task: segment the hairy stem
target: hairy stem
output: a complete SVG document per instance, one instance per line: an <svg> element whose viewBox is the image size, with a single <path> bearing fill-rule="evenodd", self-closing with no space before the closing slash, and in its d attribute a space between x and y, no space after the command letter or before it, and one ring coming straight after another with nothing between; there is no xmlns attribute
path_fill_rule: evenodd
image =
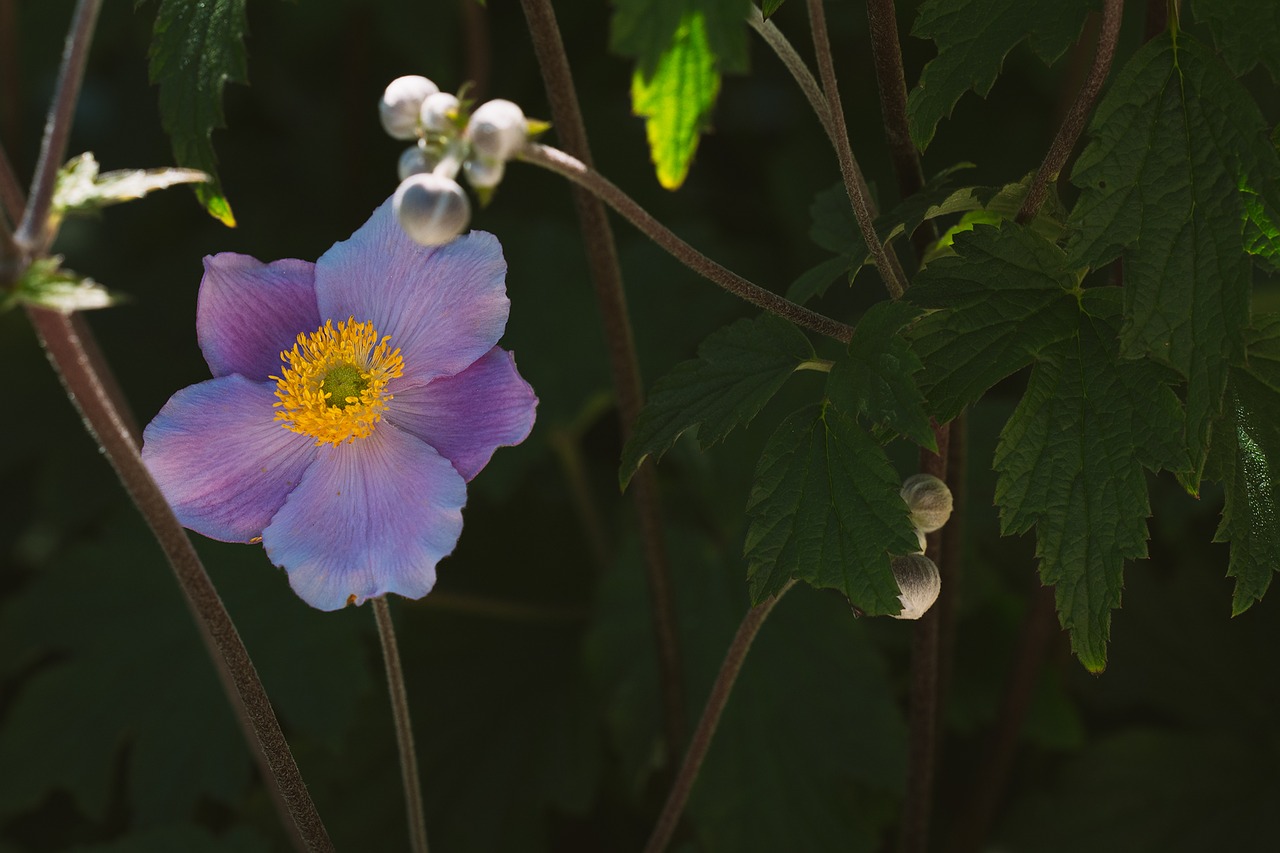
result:
<svg viewBox="0 0 1280 853"><path fill-rule="evenodd" d="M20 184L13 170L12 165L2 145L0 145L0 204L9 221L16 226L21 220L25 206L24 194Z"/></svg>
<svg viewBox="0 0 1280 853"><path fill-rule="evenodd" d="M74 319L50 310L29 307L28 314L71 399L154 534L174 572L261 771L297 850L330 851L334 849L301 777L266 694L247 651L187 535L139 456L138 437L117 407Z"/></svg>
<svg viewBox="0 0 1280 853"><path fill-rule="evenodd" d="M600 197L579 184L573 195L587 251L589 268L604 329L614 387L617 395L622 440L627 441L644 405L644 394L614 238ZM638 468L632 490L652 606L652 621L657 643L664 714L664 727L669 749L675 752L684 742L686 733L683 666L679 646L675 602L665 539L659 492L651 460ZM565 147L589 170L592 158L571 69L550 0L521 0L556 127Z"/></svg>
<svg viewBox="0 0 1280 853"><path fill-rule="evenodd" d="M910 135L907 107L907 93L894 0L866 0L872 50L887 141L901 196L907 198L921 191L925 182L920 158ZM917 256L922 256L930 243L937 239L936 227L932 220L926 220L913 236L913 243Z"/></svg>
<svg viewBox="0 0 1280 853"><path fill-rule="evenodd" d="M390 701L394 721L408 821L410 844L413 853L428 853L426 821L407 694L393 622L387 600L384 595L371 600L386 669Z"/></svg>
<svg viewBox="0 0 1280 853"><path fill-rule="evenodd" d="M664 226L636 202L602 176L563 152L545 145L530 143L521 151L520 159L548 169L587 189L630 222L658 245L698 274L748 302L803 327L845 343L851 339L852 330L849 326L796 304L739 276L703 255Z"/></svg>
<svg viewBox="0 0 1280 853"><path fill-rule="evenodd" d="M1123 16L1124 0L1105 0L1097 48L1092 67L1076 99L1062 124L1033 180L1023 204L1017 216L1017 221L1024 224L1033 220L1046 199L1049 183L1056 180L1075 146L1109 73L1117 44Z"/></svg>
<svg viewBox="0 0 1280 853"><path fill-rule="evenodd" d="M837 155L848 195L865 242L874 257L878 271L891 297L897 300L906 290L906 277L896 257L890 257L874 230L874 217L869 206L865 185L851 148L836 79L822 0L808 0L808 7L819 73L829 110L830 122Z"/></svg>
<svg viewBox="0 0 1280 853"><path fill-rule="evenodd" d="M913 633L911 651L908 724L909 730L907 784L899 840L899 853L923 853L927 848L933 800L933 782L936 770L938 711L940 612L936 606L917 621ZM946 480L950 432L950 425L934 428L938 453L921 449L920 471ZM941 553L942 531L936 531L928 535L926 553L939 567L940 574L946 571Z"/></svg>
<svg viewBox="0 0 1280 853"><path fill-rule="evenodd" d="M643 853L662 853L668 846L713 738L722 714L752 643L769 614L781 598L797 581L791 580L777 593L749 610L741 622L726 654L671 790Z"/></svg>
<svg viewBox="0 0 1280 853"><path fill-rule="evenodd" d="M92 37L102 0L80 0L76 8L65 45L55 96L50 108L38 161L25 212L16 234L18 241L35 253L42 253L50 236L45 231L50 210L58 171L65 158L68 139Z"/></svg>

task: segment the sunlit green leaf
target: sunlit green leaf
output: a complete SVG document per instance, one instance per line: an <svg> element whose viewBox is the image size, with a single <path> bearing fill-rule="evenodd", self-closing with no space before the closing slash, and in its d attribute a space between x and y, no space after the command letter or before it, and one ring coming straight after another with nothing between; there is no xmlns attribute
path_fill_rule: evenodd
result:
<svg viewBox="0 0 1280 853"><path fill-rule="evenodd" d="M113 294L92 279L63 268L61 255L36 260L20 276L13 289L0 302L0 309L22 304L54 310L65 314L108 307L120 301L120 297Z"/></svg>
<svg viewBox="0 0 1280 853"><path fill-rule="evenodd" d="M92 210L118 203L141 198L154 191L181 184L204 183L212 180L208 174L194 169L162 168L143 170L120 170L100 173L98 164L92 153L85 153L73 159L60 170L54 190L53 207L56 214L74 211Z"/></svg>

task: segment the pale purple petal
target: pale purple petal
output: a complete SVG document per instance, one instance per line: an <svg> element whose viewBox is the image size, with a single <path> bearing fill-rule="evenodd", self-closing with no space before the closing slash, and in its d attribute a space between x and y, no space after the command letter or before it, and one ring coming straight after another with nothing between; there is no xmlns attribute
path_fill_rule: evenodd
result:
<svg viewBox="0 0 1280 853"><path fill-rule="evenodd" d="M411 598L422 598L434 586L436 562L453 551L461 530L466 484L450 463L424 442L384 422L367 438L343 445L322 447L316 460L263 533L263 543L271 560L287 570L292 588L305 602L321 610L333 610L390 592Z"/></svg>
<svg viewBox="0 0 1280 853"><path fill-rule="evenodd" d="M388 420L426 442L451 461L468 482L487 464L497 447L519 444L529 435L534 422L537 399L532 389L517 371L513 355L497 346L460 374L396 391L386 413Z"/></svg>
<svg viewBox="0 0 1280 853"><path fill-rule="evenodd" d="M371 321L380 335L390 335L392 346L400 348L405 362L404 383L421 385L437 377L456 375L489 351L502 336L510 309L505 288L506 264L496 237L483 232L471 232L440 248L426 248L410 240L399 226L388 199L350 239L336 243L316 263L316 293L321 315L335 323L353 316L358 322Z"/></svg>
<svg viewBox="0 0 1280 853"><path fill-rule="evenodd" d="M306 261L287 259L264 264L249 256L232 253L223 253L204 258L205 274L200 287L197 311L197 330L199 345L215 377L238 373L252 379L264 380L280 371L282 351L292 348L298 334L314 332L320 325L320 316L316 305L313 264Z"/></svg>
<svg viewBox="0 0 1280 853"><path fill-rule="evenodd" d="M259 537L316 456L315 439L286 430L274 418L274 383L256 382L234 374L196 384L175 393L145 430L142 458L183 525L213 539L235 542L247 542Z"/></svg>

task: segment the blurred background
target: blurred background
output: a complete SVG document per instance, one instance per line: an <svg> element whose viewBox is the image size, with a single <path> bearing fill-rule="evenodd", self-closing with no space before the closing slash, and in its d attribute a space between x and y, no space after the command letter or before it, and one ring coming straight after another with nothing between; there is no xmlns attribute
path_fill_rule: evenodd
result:
<svg viewBox="0 0 1280 853"><path fill-rule="evenodd" d="M520 447L501 450L471 488L462 540L424 601L395 601L434 851L628 851L644 844L678 758L662 739L654 654L631 500L616 488L619 436L598 316L566 183L515 163L492 203L472 219L503 242L512 310L505 342L541 399L535 433ZM1194 501L1169 477L1152 478L1151 558L1127 566L1124 608L1114 614L1109 670L1093 678L1072 657L1035 575L1033 538L999 539L991 458L998 432L1016 403L1025 374L1000 386L969 413L956 631L945 686L933 848L945 851L1280 850L1279 605L1276 594L1231 620L1225 546L1211 544L1222 496L1210 486ZM0 315L4 413L0 457L0 851L266 851L287 846L162 555L72 409L20 310ZM192 322L204 255L225 251L312 260L356 229L395 188L399 144L379 129L376 101L392 77L423 73L449 92L472 79L476 96L511 98L533 117L551 118L520 10L513 2L249 2L249 84L226 87L227 129L214 133L223 184L240 226L230 231L207 216L183 187L66 223L56 248L70 266L129 298L89 318L140 422L148 422L175 390L208 377ZM905 782L909 622L854 619L842 596L799 587L778 606L751 652L674 844L683 851L886 850L893 848ZM752 35L750 75L729 77L687 184L674 194L659 188L628 95L632 62L607 52L608 3L557 3L598 168L694 246L745 277L778 291L828 255L808 238L812 198L840 178L835 159L802 97L773 55ZM260 548L197 540L207 566L241 629L339 851L407 850L394 740L370 609L321 614L299 601ZM783 416L821 393L820 377L799 375L753 424L707 454L682 440L658 467L679 606L691 727L746 604L743 512L758 452ZM1020 45L987 100L966 95L925 156L925 173L973 160L963 181L994 186L1018 180L1037 166L1092 55L1092 30L1051 70ZM104 4L69 152L93 151L104 170L172 165L145 59L156 4ZM614 220L646 384L693 354L703 337L751 311ZM23 180L32 173L72 0L0 0L0 140ZM883 138L862 4L829 4L849 131L883 209L898 200ZM824 296L819 310L850 322L883 294L873 274ZM934 50L908 35L915 3L899 6L909 84ZM811 51L803 4L789 2L774 19L806 57ZM1116 68L1141 44L1146 3L1130 3ZM1272 125L1280 114L1274 88L1261 70L1247 80ZM1260 279L1255 311L1280 309L1275 282ZM903 476L915 471L915 447L890 448Z"/></svg>

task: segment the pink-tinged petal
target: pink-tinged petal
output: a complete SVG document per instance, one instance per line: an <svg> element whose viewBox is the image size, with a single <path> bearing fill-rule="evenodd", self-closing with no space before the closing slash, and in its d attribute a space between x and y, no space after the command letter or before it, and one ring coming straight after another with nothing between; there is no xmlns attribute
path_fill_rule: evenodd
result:
<svg viewBox="0 0 1280 853"><path fill-rule="evenodd" d="M352 317L361 322L370 320L381 335L390 335L392 346L400 348L405 362L404 384L423 384L437 377L456 375L489 351L502 336L510 309L505 287L506 263L496 237L483 232L471 232L442 247L428 248L419 245L404 234L387 200L350 239L336 243L316 263L316 293L321 315L336 322Z"/></svg>
<svg viewBox="0 0 1280 853"><path fill-rule="evenodd" d="M423 440L451 462L468 482L487 464L497 447L519 444L530 434L538 400L529 384L518 374L513 354L495 346L485 356L457 375L396 391L385 416L392 423Z"/></svg>
<svg viewBox="0 0 1280 853"><path fill-rule="evenodd" d="M200 287L197 310L197 334L200 347L215 377L238 373L252 379L263 380L280 372L281 352L292 348L298 334L314 332L320 325L320 316L316 305L314 263L289 259L264 264L247 255L223 253L204 258L205 274Z"/></svg>
<svg viewBox="0 0 1280 853"><path fill-rule="evenodd" d="M466 501L466 483L450 463L422 441L384 422L369 437L346 444L319 448L319 456L263 533L263 543L271 560L287 570L291 586L304 601L321 610L333 610L391 592L411 598L422 598L434 586L436 562L453 551L462 528L461 510Z"/></svg>
<svg viewBox="0 0 1280 853"><path fill-rule="evenodd" d="M142 458L183 525L213 539L246 543L260 536L317 455L313 439L284 429L274 418L274 383L256 382L234 374L202 382L175 393L145 430Z"/></svg>

